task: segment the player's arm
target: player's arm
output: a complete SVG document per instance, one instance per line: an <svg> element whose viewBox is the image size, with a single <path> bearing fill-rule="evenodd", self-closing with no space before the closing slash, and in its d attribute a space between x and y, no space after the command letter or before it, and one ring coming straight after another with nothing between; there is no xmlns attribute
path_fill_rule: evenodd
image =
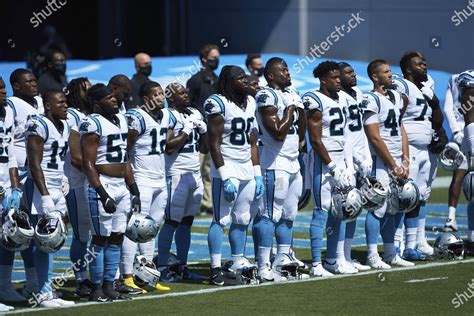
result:
<svg viewBox="0 0 474 316"><path fill-rule="evenodd" d="M402 123L400 127L402 136L402 164L403 172L402 177L407 178L409 174L409 166L410 162L409 151L409 145L407 135L403 123Z"/></svg>
<svg viewBox="0 0 474 316"><path fill-rule="evenodd" d="M304 145L306 138L305 139L306 131L306 127L307 129L306 122L306 117L305 113L304 108L298 108L297 110L299 115L297 125L298 123L298 129L299 141L301 145L301 147Z"/></svg>
<svg viewBox="0 0 474 316"><path fill-rule="evenodd" d="M251 155L251 159L253 167L254 166L259 166L260 169L259 155L258 151L257 138L256 131L257 130L253 129L250 134Z"/></svg>
<svg viewBox="0 0 474 316"><path fill-rule="evenodd" d="M222 136L224 132L224 118L220 115L216 114L208 115L208 126L209 146L210 154L216 168L217 170L224 165L224 160L221 152Z"/></svg>
<svg viewBox="0 0 474 316"><path fill-rule="evenodd" d="M193 129L184 129L180 131L177 135L175 135L173 129L169 128L167 131L166 141L166 145L165 150L166 154L170 155L179 150L185 145L192 130Z"/></svg>
<svg viewBox="0 0 474 316"><path fill-rule="evenodd" d="M8 147L8 153L9 159L8 164L9 170L9 174L11 186L12 189L17 188L19 188L20 184L19 174L18 170L18 166L15 154L14 147L14 141L13 137L14 133L12 133L12 138L10 143Z"/></svg>
<svg viewBox="0 0 474 316"><path fill-rule="evenodd" d="M95 188L97 188L101 186L100 178L95 166L97 154L97 150L99 142L99 136L90 132L89 134L82 135L81 139L82 161L82 168L88 180L89 184Z"/></svg>
<svg viewBox="0 0 474 316"><path fill-rule="evenodd" d="M449 126L453 134L453 135L458 132L462 131L456 118L456 114L459 115L459 113L455 113L454 103L453 96L451 88L451 78L446 91L444 106L444 113L446 117Z"/></svg>
<svg viewBox="0 0 474 316"><path fill-rule="evenodd" d="M27 150L28 162L31 173L33 180L39 191L42 196L50 195L46 185L43 171L41 167L41 163L43 158L44 144L43 138L37 135L30 135L27 139Z"/></svg>
<svg viewBox="0 0 474 316"><path fill-rule="evenodd" d="M307 123L309 136L312 148L315 152L321 159L323 163L327 165L331 163L331 159L324 144L322 139L323 137L323 133L322 128L323 130L322 117L322 112L318 110L309 110L307 113Z"/></svg>
<svg viewBox="0 0 474 316"><path fill-rule="evenodd" d="M82 154L80 142L80 134L76 131L75 130L71 130L68 141L71 157L71 164L75 167L80 170L82 170Z"/></svg>
<svg viewBox="0 0 474 316"><path fill-rule="evenodd" d="M199 149L200 153L205 154L209 153L209 141L208 134L207 132L205 133L200 135L199 144Z"/></svg>
<svg viewBox="0 0 474 316"><path fill-rule="evenodd" d="M278 117L277 110L274 106L259 107L259 111L262 117L262 121L265 128L268 132L275 140L280 141L284 141L292 124L294 114L296 107L295 105L289 105L285 110L282 118L281 119Z"/></svg>

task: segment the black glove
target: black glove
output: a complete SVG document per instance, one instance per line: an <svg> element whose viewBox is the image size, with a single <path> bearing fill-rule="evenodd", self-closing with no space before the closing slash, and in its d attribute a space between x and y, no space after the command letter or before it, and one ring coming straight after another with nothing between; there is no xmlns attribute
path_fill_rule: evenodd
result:
<svg viewBox="0 0 474 316"><path fill-rule="evenodd" d="M428 146L429 151L434 154L438 154L442 152L448 142L448 139L445 132L443 128L434 133L432 139L431 143Z"/></svg>
<svg viewBox="0 0 474 316"><path fill-rule="evenodd" d="M106 213L111 214L115 213L117 206L115 200L111 198L105 190L103 186L102 185L95 189L98 194L103 206Z"/></svg>
<svg viewBox="0 0 474 316"><path fill-rule="evenodd" d="M133 184L129 186L129 190L132 195L131 198L131 209L133 212L137 212L139 213L141 212L141 208L140 193L138 189L138 187L136 183L133 183Z"/></svg>

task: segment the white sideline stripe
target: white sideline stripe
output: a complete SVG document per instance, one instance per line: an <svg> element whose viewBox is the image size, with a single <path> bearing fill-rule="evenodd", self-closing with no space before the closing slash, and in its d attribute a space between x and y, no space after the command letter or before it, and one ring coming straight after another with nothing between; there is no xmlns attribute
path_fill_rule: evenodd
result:
<svg viewBox="0 0 474 316"><path fill-rule="evenodd" d="M288 282L274 283L265 283L257 285L245 285L237 286L219 287L207 289L189 291L164 294L159 294L133 298L133 301L141 300L158 299L183 296L207 294L216 292L225 291L247 288L253 288L267 286L275 286L292 284L297 283L322 281L336 279L369 275L390 273L413 270L418 270L436 267L449 266L449 265L474 263L474 259L466 259L468 260L433 263L418 265L411 267L403 267L386 270L372 270L355 274L341 275L337 275L329 277L313 278ZM131 301L117 301L112 303L92 302L82 303L67 307L61 307L61 309L68 309L87 306L117 303L126 303ZM31 308L14 311L6 314L26 313L51 310L59 308Z"/></svg>
<svg viewBox="0 0 474 316"><path fill-rule="evenodd" d="M84 67L71 70L67 71L67 75L71 76L72 75L77 75L89 72L94 71L101 68L101 65L99 64L92 64Z"/></svg>
<svg viewBox="0 0 474 316"><path fill-rule="evenodd" d="M449 278L447 277L432 277L434 278L418 279L413 279L405 281L405 283L416 283L432 281L439 280L444 280Z"/></svg>

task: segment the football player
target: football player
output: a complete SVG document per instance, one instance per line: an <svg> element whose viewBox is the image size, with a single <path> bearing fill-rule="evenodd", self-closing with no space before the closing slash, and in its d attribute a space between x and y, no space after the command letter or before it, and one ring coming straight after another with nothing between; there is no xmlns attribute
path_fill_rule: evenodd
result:
<svg viewBox="0 0 474 316"><path fill-rule="evenodd" d="M38 96L38 87L36 78L29 70L18 68L11 73L10 78L10 82L13 92L13 96L7 99L13 111L15 129L14 136L14 146L15 156L17 161L20 178L23 184L19 187L22 187L26 179L26 158L27 160L25 135L27 119L33 115L38 115L44 113L42 97ZM38 280L34 264L33 249L31 247L21 253L25 268L26 282L21 294L26 297L31 297L32 293L36 293L39 291L38 284Z"/></svg>
<svg viewBox="0 0 474 316"><path fill-rule="evenodd" d="M43 96L45 111L45 115L34 115L27 122L26 139L28 163L28 177L25 184L25 193L28 203L32 225L36 225L42 215L47 215L59 210L64 218L66 210L66 202L62 187L63 181L65 156L68 149L68 141L70 130L66 121L67 115L67 108L66 99L63 92L59 90L47 90ZM37 245L34 249L34 259L38 277L41 301L38 302L40 307L49 307L72 306L74 302L56 298L52 292L53 254L42 251Z"/></svg>
<svg viewBox="0 0 474 316"><path fill-rule="evenodd" d="M12 208L18 209L20 206L20 201L22 197L22 191L19 187L20 183L17 164L14 149L14 141L13 137L14 131L14 121L13 110L7 102L6 91L6 86L2 77L0 77L0 169L0 186L5 197L8 196L7 203L5 203L4 212ZM7 302L21 302L27 300L13 288L11 281L15 252L7 250L0 246L0 301Z"/></svg>
<svg viewBox="0 0 474 316"><path fill-rule="evenodd" d="M314 165L312 166L313 186L313 191L315 203L310 229L312 260L311 276L332 276L334 272L339 274L355 273L358 271L345 261L343 255L337 260L337 247L340 231L345 227L340 219L336 218L331 211L333 190L337 187L342 188L350 187L352 175L346 166L344 149L345 143L345 132L346 120L345 109L347 102L343 95L338 93L341 88L339 65L333 61L326 61L319 64L313 71L314 78L319 78L320 84L320 89L313 92L308 92L303 95L303 100L306 110L309 137L311 142ZM327 221L327 260L321 265L321 251L323 239L323 229Z"/></svg>
<svg viewBox="0 0 474 316"><path fill-rule="evenodd" d="M404 78L396 76L393 81L397 90L408 97L408 104L402 120L406 130L411 161L409 177L414 180L420 192L420 201L418 206L412 211L406 214L404 220L406 231L406 239L403 257L409 260L424 260L426 255L433 255L433 250L424 237L417 246L418 215L421 211L422 224L425 220L425 204L429 196L431 182L431 163L429 153L429 148L439 153L444 148L446 137L442 124L443 118L438 99L431 88L422 84L428 80L426 62L423 56L418 52L406 52L400 60L400 65ZM403 232L402 223L403 213L398 213L397 218L398 227L396 237L397 243L401 244ZM437 144L432 143L434 129L438 139Z"/></svg>
<svg viewBox="0 0 474 316"><path fill-rule="evenodd" d="M91 252L96 254L89 266L92 285L92 289L89 299L93 301L102 301L129 299L129 297L115 291L113 287L114 280L119 266L122 246L128 213L132 209L140 210L140 193L133 177L126 153L128 128L125 116L119 113L119 108L116 100L111 90L103 84L96 84L89 89L87 94L91 101L95 113L90 115L80 124L79 131L81 135L82 167L88 181L85 187L92 227Z"/></svg>
<svg viewBox="0 0 474 316"><path fill-rule="evenodd" d="M88 115L92 113L89 101L87 97L87 90L92 86L88 79L82 77L70 81L66 89L66 96L68 108L67 122L71 129L68 142L69 146L64 167L65 174L68 178L69 188L70 188L66 198L69 219L73 230L73 236L70 249L70 256L71 262L76 263L75 275L76 283L76 290L75 295L79 297L88 297L92 286L87 271L87 266L84 262L88 244L90 237L90 223L86 197L84 189L85 176L82 170L82 155L80 145L79 127L81 122Z"/></svg>
<svg viewBox="0 0 474 316"><path fill-rule="evenodd" d="M119 74L112 77L107 85L111 90L116 98L119 105L119 113L124 114L127 112L126 105L130 100L130 95L132 90L131 81L127 76Z"/></svg>
<svg viewBox="0 0 474 316"><path fill-rule="evenodd" d="M163 108L165 99L161 85L153 81L147 81L139 88L139 97L145 101L143 106L131 109L126 114L129 132L128 141L128 150L132 169L135 180L140 192L141 208L141 213L151 216L157 225L162 223L168 198L168 193L165 175L165 159L164 154L166 139L166 133L171 123L169 111ZM152 261L155 248L155 239L145 243L136 243L125 237L122 249L121 268L123 284L141 292L146 292L134 283L132 274L134 261L138 246L140 252L148 260ZM169 290L169 288L158 284L155 289L162 290ZM129 294L138 294L132 290Z"/></svg>
<svg viewBox="0 0 474 316"><path fill-rule="evenodd" d="M266 185L265 196L259 209L260 213L258 222L253 227L257 230L258 246L258 274L262 282L286 280L271 270L270 257L274 232L277 243L277 253L290 254L290 249L292 242L292 227L298 211L298 203L302 190L303 181L300 173L299 154L299 144L305 140L306 125L303 105L300 96L291 86L291 79L286 62L282 58L274 57L267 62L264 71L268 86L259 91L256 96L257 110L257 118L261 133L260 138L263 144L260 159Z"/></svg>
<svg viewBox="0 0 474 316"><path fill-rule="evenodd" d="M225 283L220 269L221 263L221 251L223 228L230 223L229 238L232 257L243 257L248 224L251 220L250 208L253 201L262 197L264 188L263 179L260 168L256 143L255 100L249 96L249 86L245 72L238 66L226 66L222 69L218 82L218 94L211 95L205 102L204 106L208 121L208 130L210 150L212 161L211 167L213 199L213 220L209 229L208 240L211 262L210 284L221 286Z"/></svg>
<svg viewBox="0 0 474 316"><path fill-rule="evenodd" d="M341 85L341 91L338 93L343 95L347 102L346 113L347 121L345 134L347 133L345 149L347 165L348 169L354 174L353 180L364 178L370 175L372 168L372 161L367 138L363 129L363 124L362 120L366 102L360 89L356 87L357 83L357 77L354 70L350 64L340 61L339 66ZM366 266L351 258L351 248L356 228L356 221L346 222L346 227L345 234L340 233L338 244L338 256L342 253L341 248L343 248L344 256L345 260L355 268L360 271L369 270L371 266ZM355 187L356 182L350 184Z"/></svg>
<svg viewBox="0 0 474 316"><path fill-rule="evenodd" d="M181 265L179 269L183 279L201 281L205 278L191 271L187 266L188 255L191 242L191 227L195 216L199 214L200 206L203 193L203 185L200 170L199 153L208 154L207 126L201 113L191 106L188 92L181 84L172 83L166 87L166 93L171 121L166 137L166 153L165 160L169 198L165 214L165 222L159 233L158 247L159 252L158 265L164 267L168 264L169 254L173 238L175 234L177 257ZM163 278L169 277L167 281L178 281L176 277L167 268L161 271Z"/></svg>
<svg viewBox="0 0 474 316"><path fill-rule="evenodd" d="M384 60L374 60L367 66L367 73L373 84L373 90L364 95L368 102L364 114L364 128L369 142L372 155L373 165L372 173L385 188L389 188L391 178L400 179L407 178L410 164L407 138L405 133L404 124L400 122L401 114L408 101L406 97L395 90L387 89L393 85L389 64ZM383 205L373 211L367 213L365 226L368 251L367 264L373 268L380 269L391 269L390 265L413 266L413 263L403 260L397 253L394 243L394 237L396 228L395 217L399 209L392 209L388 196ZM382 237L384 246L384 261L379 257L377 247L377 240L380 233Z"/></svg>

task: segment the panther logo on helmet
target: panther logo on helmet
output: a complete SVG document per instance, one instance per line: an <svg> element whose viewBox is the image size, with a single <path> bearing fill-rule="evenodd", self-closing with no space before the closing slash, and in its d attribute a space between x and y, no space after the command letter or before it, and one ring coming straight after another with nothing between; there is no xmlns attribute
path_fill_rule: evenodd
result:
<svg viewBox="0 0 474 316"><path fill-rule="evenodd" d="M144 243L154 239L158 233L159 229L159 226L151 216L135 212L132 212L127 224L125 235L132 241L140 243Z"/></svg>
<svg viewBox="0 0 474 316"><path fill-rule="evenodd" d="M155 265L152 261L148 260L142 255L137 255L134 262L133 266L133 270L134 280L137 285L141 287L150 286L154 288L158 285L160 279L161 273L157 270Z"/></svg>
<svg viewBox="0 0 474 316"><path fill-rule="evenodd" d="M387 208L389 213L395 213L400 212L407 213L411 211L417 207L420 197L419 189L412 179L393 179L390 184L390 201L391 207Z"/></svg>
<svg viewBox="0 0 474 316"><path fill-rule="evenodd" d="M380 207L385 203L388 193L388 189L374 177L367 177L362 180L361 191L363 195L363 208L369 211L372 211Z"/></svg>
<svg viewBox="0 0 474 316"><path fill-rule="evenodd" d="M272 265L273 272L285 278L290 281L294 280L298 280L305 279L309 278L309 275L302 273L302 270L297 260L293 256L289 254L279 253L274 257Z"/></svg>
<svg viewBox="0 0 474 316"><path fill-rule="evenodd" d="M457 260L463 260L465 251L463 240L456 234L451 232L446 232L448 233L443 233L437 237L433 247L435 256L440 259Z"/></svg>
<svg viewBox="0 0 474 316"><path fill-rule="evenodd" d="M249 285L258 284L257 275L257 266L244 257L240 257L236 258L233 258L225 262L221 269L223 274L224 282L227 285Z"/></svg>
<svg viewBox="0 0 474 316"><path fill-rule="evenodd" d="M24 211L12 209L2 215L2 224L0 227L0 245L7 250L12 251L23 251L29 247L34 236L34 229L31 225L28 216Z"/></svg>

